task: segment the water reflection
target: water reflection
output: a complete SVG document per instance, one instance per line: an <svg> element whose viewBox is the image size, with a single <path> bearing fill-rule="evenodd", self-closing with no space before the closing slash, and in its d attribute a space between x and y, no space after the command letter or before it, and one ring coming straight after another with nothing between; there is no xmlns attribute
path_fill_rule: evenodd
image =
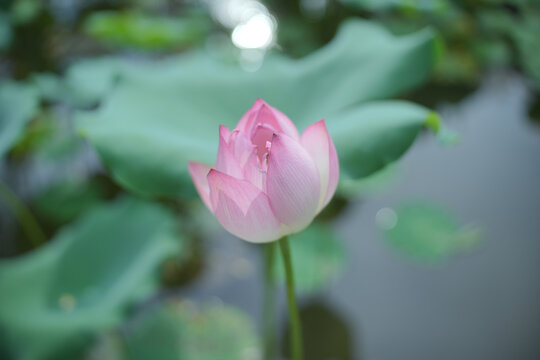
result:
<svg viewBox="0 0 540 360"><path fill-rule="evenodd" d="M358 333L354 339L351 334L349 325L342 315L337 312L329 305L322 301L316 300L300 307L300 315L303 328L304 355L305 359L314 360L362 360ZM282 331L282 352L285 357L290 357L289 341L288 340L289 332L288 327Z"/></svg>

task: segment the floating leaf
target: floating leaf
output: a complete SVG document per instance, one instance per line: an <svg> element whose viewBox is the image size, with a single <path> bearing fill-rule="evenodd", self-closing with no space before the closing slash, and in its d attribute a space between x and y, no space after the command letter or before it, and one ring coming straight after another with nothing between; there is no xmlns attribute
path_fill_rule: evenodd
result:
<svg viewBox="0 0 540 360"><path fill-rule="evenodd" d="M301 232L290 236L290 243L295 282L299 292L305 294L313 293L324 288L342 272L346 261L345 254L345 250L336 235L329 226L314 223L305 230ZM283 283L286 279L281 256L275 255L276 262L274 268L276 273L274 277ZM276 243L276 251L278 251Z"/></svg>
<svg viewBox="0 0 540 360"><path fill-rule="evenodd" d="M174 216L159 206L132 199L121 199L114 203L94 209L59 233L51 242L20 258L1 260L0 266L0 331L6 334L2 339L17 359L35 359L58 358L70 350L75 351L84 347L97 332L114 326L122 320L129 305L149 294L158 284L158 268L162 260L178 250L180 238L177 230Z"/></svg>
<svg viewBox="0 0 540 360"><path fill-rule="evenodd" d="M432 262L446 259L454 255L468 250L477 244L480 239L481 232L479 228L472 226L462 226L454 216L444 208L428 203L413 203L402 205L396 210L388 208L382 209L377 213L377 223L384 233L386 239L391 246L403 254L422 261Z"/></svg>
<svg viewBox="0 0 540 360"><path fill-rule="evenodd" d="M260 359L260 347L257 336L257 332L249 317L238 309L218 304L214 305L209 304L199 308L187 301L167 303L148 313L126 339L128 360L217 360Z"/></svg>
<svg viewBox="0 0 540 360"><path fill-rule="evenodd" d="M258 71L250 73L236 67L217 62L201 52L137 67L128 67L121 72L118 84L98 111L78 113L77 122L80 130L96 148L116 181L130 190L150 196L193 196L194 190L187 173L187 161L191 160L214 163L216 153L218 124L224 124L232 128L257 97L261 97L287 114L301 130L322 117L326 119L344 165L343 170L353 176L366 176L398 158L410 145L426 121L429 111L421 107L401 102L358 105L363 102L389 97L419 84L427 77L435 54L432 33L426 30L407 36L395 37L377 25L361 21L350 21L345 23L336 38L324 48L300 61L271 55ZM365 146L359 143L359 137L366 139L364 132L374 135Z"/></svg>
<svg viewBox="0 0 540 360"><path fill-rule="evenodd" d="M7 81L0 81L0 158L6 154L23 133L26 125L31 118L35 115L38 109L39 101L37 92L33 87L24 84Z"/></svg>
<svg viewBox="0 0 540 360"><path fill-rule="evenodd" d="M86 21L84 25L85 32L97 39L114 45L127 46L148 50L157 50L183 46L189 46L197 43L204 39L208 29L207 22L202 19L197 17L180 19L169 17L158 17L136 12L117 12L108 11L104 12L93 13Z"/></svg>

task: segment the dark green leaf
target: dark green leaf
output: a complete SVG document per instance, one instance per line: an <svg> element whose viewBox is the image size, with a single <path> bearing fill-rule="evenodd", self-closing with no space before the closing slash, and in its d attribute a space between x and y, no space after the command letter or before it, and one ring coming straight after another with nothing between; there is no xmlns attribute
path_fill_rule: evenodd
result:
<svg viewBox="0 0 540 360"><path fill-rule="evenodd" d="M181 240L177 230L174 216L158 206L131 199L122 199L113 204L96 208L62 231L49 243L31 253L19 258L0 261L0 323L9 347L17 359L43 359L55 356L70 349L82 348L97 332L111 327L119 323L125 315L128 306L154 290L157 285L157 269L164 258L177 251Z"/></svg>

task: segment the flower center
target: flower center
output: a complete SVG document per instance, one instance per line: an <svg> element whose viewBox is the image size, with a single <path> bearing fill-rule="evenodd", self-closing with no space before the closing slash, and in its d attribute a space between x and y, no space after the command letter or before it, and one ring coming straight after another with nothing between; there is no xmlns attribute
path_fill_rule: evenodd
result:
<svg viewBox="0 0 540 360"><path fill-rule="evenodd" d="M252 143L256 146L257 150L257 155L262 165L263 161L264 163L265 155L270 151L271 143L273 136L276 132L273 128L266 124L259 124L255 129L252 134L251 139Z"/></svg>

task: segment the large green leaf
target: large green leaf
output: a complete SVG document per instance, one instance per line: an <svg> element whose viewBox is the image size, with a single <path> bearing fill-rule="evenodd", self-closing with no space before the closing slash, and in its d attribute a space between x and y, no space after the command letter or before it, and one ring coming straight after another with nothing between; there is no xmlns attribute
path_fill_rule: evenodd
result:
<svg viewBox="0 0 540 360"><path fill-rule="evenodd" d="M397 158L410 144L426 119L427 110L414 105L385 103L365 108L356 108L362 103L395 95L424 81L429 73L435 52L432 33L427 30L403 37L395 37L373 23L361 21L350 21L345 23L335 39L321 50L301 60L293 60L274 55L269 57L257 72L247 72L235 66L223 64L199 52L181 57L139 66L125 66L120 72L118 85L97 111L80 113L77 120L79 129L97 149L116 181L131 190L148 195L183 195L194 193L186 171L188 159L213 163L216 154L218 125L223 124L232 127L259 96L287 114L302 129L321 118L328 118L328 125L336 139L339 154L343 150L345 171L354 176L365 176ZM356 144L363 131L378 136L369 140L369 148ZM356 154L360 157L359 161L351 161Z"/></svg>
<svg viewBox="0 0 540 360"><path fill-rule="evenodd" d="M66 228L48 244L23 257L0 261L0 331L5 332L7 345L17 359L38 359L57 358L68 350L75 350L85 345L97 331L113 326L122 319L128 306L157 287L157 269L163 259L178 250L180 238L177 232L174 215L156 205L130 199L123 199L111 204L93 209L74 224Z"/></svg>
<svg viewBox="0 0 540 360"><path fill-rule="evenodd" d="M258 359L260 352L256 329L247 315L237 309L219 304L208 304L199 309L192 303L184 301L182 302L171 302L157 308L147 314L126 339L127 359L132 360L218 360Z"/></svg>
<svg viewBox="0 0 540 360"><path fill-rule="evenodd" d="M25 84L8 81L0 81L0 158L8 152L13 145L23 133L26 125L30 119L34 116L38 108L39 102L37 91L32 87Z"/></svg>

